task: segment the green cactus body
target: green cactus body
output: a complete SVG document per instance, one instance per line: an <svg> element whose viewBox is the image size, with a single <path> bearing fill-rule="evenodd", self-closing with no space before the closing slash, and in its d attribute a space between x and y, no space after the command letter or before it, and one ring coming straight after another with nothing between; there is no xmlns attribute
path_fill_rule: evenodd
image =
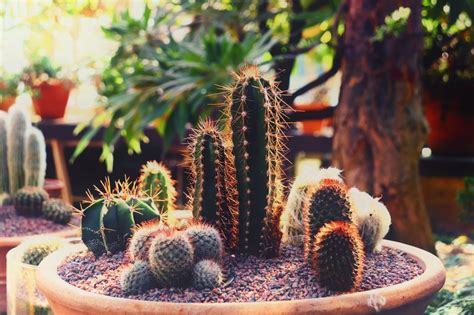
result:
<svg viewBox="0 0 474 315"><path fill-rule="evenodd" d="M332 179L325 179L316 187L310 187L308 191L308 195L305 199L304 212L304 224L305 228L304 243L304 247L305 259L312 260L311 256L314 243L314 237L325 224L334 221L338 221L351 222L351 212L345 184L338 180Z"/></svg>
<svg viewBox="0 0 474 315"><path fill-rule="evenodd" d="M210 226L202 224L199 224L191 226L186 229L185 233L191 243L193 247L194 257L195 261L206 259L212 259L218 261L222 260L223 248L223 243L220 235L218 231L214 228Z"/></svg>
<svg viewBox="0 0 474 315"><path fill-rule="evenodd" d="M56 199L52 198L43 202L42 211L45 218L56 223L61 224L68 224L71 219L73 215L73 210L72 206L66 203L60 199Z"/></svg>
<svg viewBox="0 0 474 315"><path fill-rule="evenodd" d="M284 135L282 129L284 125L282 117L282 107L279 94L276 87L261 77L256 67L248 67L238 75L235 85L230 88L230 94L228 98L228 112L232 133L233 151L238 194L239 212L239 248L241 252L258 255L274 256L278 254L281 235L278 225L282 204L282 176L281 163L284 146L282 142Z"/></svg>
<svg viewBox="0 0 474 315"><path fill-rule="evenodd" d="M218 287L222 285L224 277L221 268L219 264L214 261L210 260L202 260L195 265L193 269L193 285L196 289L200 290L207 289L213 289Z"/></svg>
<svg viewBox="0 0 474 315"><path fill-rule="evenodd" d="M8 164L7 147L7 123L8 121L6 113L0 112L0 195L4 193L9 193L10 189L9 176Z"/></svg>
<svg viewBox="0 0 474 315"><path fill-rule="evenodd" d="M108 245L105 239L104 232L104 227L103 220L104 212L107 211L106 202L104 199L99 199L92 203L86 208L82 210L81 227L81 232L82 240L89 250L91 250L95 255L99 255L108 252Z"/></svg>
<svg viewBox="0 0 474 315"><path fill-rule="evenodd" d="M46 146L44 137L42 133L38 128L30 127L28 131L25 146L25 157L24 161L25 181L25 185L30 186L43 187L46 171Z"/></svg>
<svg viewBox="0 0 474 315"><path fill-rule="evenodd" d="M193 255L193 248L186 236L179 232L174 232L172 233L166 233L157 235L153 241L149 253L149 261L152 272L159 285L163 287L177 287L184 286L190 282L194 258Z"/></svg>
<svg viewBox="0 0 474 315"><path fill-rule="evenodd" d="M136 261L131 267L124 270L121 275L120 282L123 291L127 294L138 294L146 291L152 288L156 287L156 282L153 275L147 262L141 261Z"/></svg>
<svg viewBox="0 0 474 315"><path fill-rule="evenodd" d="M29 120L25 111L19 107L13 106L9 111L9 126L7 134L8 140L7 139L8 151L8 163L10 187L10 194L15 195L18 190L24 186L25 182L24 162L25 158L25 142L27 134L27 130L30 126Z"/></svg>
<svg viewBox="0 0 474 315"><path fill-rule="evenodd" d="M315 271L320 284L334 291L352 291L358 288L362 280L362 275L364 264L364 247L357 228L352 224L348 222L338 221L334 221L324 225L314 237L314 247L312 248L311 265Z"/></svg>
<svg viewBox="0 0 474 315"><path fill-rule="evenodd" d="M151 197L157 210L158 210L160 214L165 215L170 211L174 210L176 198L176 191L174 187L174 181L171 176L170 171L162 164L155 161L150 161L142 167L141 174L139 181L140 189L144 194Z"/></svg>
<svg viewBox="0 0 474 315"><path fill-rule="evenodd" d="M188 208L192 208L194 218L217 227L222 233L227 248L231 249L235 247L237 234L237 217L233 195L230 191L233 187L232 178L226 175L226 164L228 164L226 152L221 134L215 124L210 121L205 121L200 123L192 136L188 148L189 164L191 164L191 185L192 189L191 196Z"/></svg>
<svg viewBox="0 0 474 315"><path fill-rule="evenodd" d="M129 206L132 211L134 221L136 225L161 217L161 213L156 209L154 207L152 203L146 201L150 199L143 199L136 197L131 197L126 200L126 204Z"/></svg>
<svg viewBox="0 0 474 315"><path fill-rule="evenodd" d="M24 187L17 191L14 200L14 204L17 214L25 216L30 216L37 217L42 215L42 206L44 201L48 199L48 193L41 188L37 187Z"/></svg>

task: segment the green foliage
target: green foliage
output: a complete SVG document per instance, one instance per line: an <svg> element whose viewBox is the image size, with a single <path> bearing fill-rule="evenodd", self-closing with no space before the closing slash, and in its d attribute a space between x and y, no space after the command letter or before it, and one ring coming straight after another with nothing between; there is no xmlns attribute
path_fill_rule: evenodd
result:
<svg viewBox="0 0 474 315"><path fill-rule="evenodd" d="M223 281L223 274L220 265L214 261L210 260L202 260L195 265L193 269L193 285L196 289L200 290L207 289L213 289L218 287L222 285Z"/></svg>
<svg viewBox="0 0 474 315"><path fill-rule="evenodd" d="M464 177L464 189L459 191L458 191L456 199L458 204L462 210L460 213L460 219L464 222L474 222L474 177Z"/></svg>
<svg viewBox="0 0 474 315"><path fill-rule="evenodd" d="M17 96L18 92L19 75L15 74L8 74L3 71L0 71L0 102L1 102L7 97L13 97Z"/></svg>
<svg viewBox="0 0 474 315"><path fill-rule="evenodd" d="M61 224L67 224L72 219L73 213L73 207L62 200L53 198L43 202L42 211L45 218L56 223Z"/></svg>
<svg viewBox="0 0 474 315"><path fill-rule="evenodd" d="M374 38L373 36L373 41L377 42L378 41L382 41L388 36L393 36L397 37L404 31L409 17L411 12L410 8L401 6L396 10L391 13L391 15L385 17L384 24L376 28Z"/></svg>
<svg viewBox="0 0 474 315"><path fill-rule="evenodd" d="M473 296L474 292L474 277L470 277L460 280L460 282L465 282L465 286L457 292L453 292L446 289L442 289L436 296L429 306L426 308L425 314L445 315L452 314L457 314L466 315L474 313L474 300Z"/></svg>
<svg viewBox="0 0 474 315"><path fill-rule="evenodd" d="M141 261L136 261L132 266L124 270L121 275L120 282L123 291L127 294L138 294L146 291L156 286L153 275L147 262Z"/></svg>
<svg viewBox="0 0 474 315"><path fill-rule="evenodd" d="M16 211L18 215L38 217L42 215L42 210L43 202L49 198L49 197L46 191L39 187L31 187L27 186L17 191L14 198L14 204Z"/></svg>
<svg viewBox="0 0 474 315"><path fill-rule="evenodd" d="M51 61L47 56L43 56L35 61L28 67L23 70L22 78L21 79L27 86L32 87L37 85L42 82L52 79L57 78L58 74L62 67L54 66Z"/></svg>

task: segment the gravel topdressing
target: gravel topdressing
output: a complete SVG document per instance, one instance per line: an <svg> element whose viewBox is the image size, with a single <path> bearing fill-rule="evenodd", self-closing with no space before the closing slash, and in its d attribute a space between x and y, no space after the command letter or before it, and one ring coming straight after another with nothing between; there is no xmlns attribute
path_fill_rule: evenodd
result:
<svg viewBox="0 0 474 315"><path fill-rule="evenodd" d="M13 206L0 206L0 237L5 237L24 236L56 232L63 230L70 229L71 225L58 224L41 217L26 217L17 215ZM77 218L73 218L70 224L78 226L79 223Z"/></svg>
<svg viewBox="0 0 474 315"><path fill-rule="evenodd" d="M96 259L91 252L76 253L69 257L58 269L59 276L69 283L84 290L116 297L123 297L143 300L177 302L248 302L290 300L323 297L336 294L319 286L312 271L303 260L301 249L290 247L282 249L281 255L277 258L269 259L261 259L254 257L225 256L224 263L229 279L234 279L225 286L211 290L198 291L192 288L172 288L152 289L139 295L125 295L121 289L119 282L121 270L129 263L128 257L122 253L111 255L104 255ZM362 291L394 285L412 279L424 271L415 261L405 253L388 248L384 248L380 254L367 254L361 289Z"/></svg>

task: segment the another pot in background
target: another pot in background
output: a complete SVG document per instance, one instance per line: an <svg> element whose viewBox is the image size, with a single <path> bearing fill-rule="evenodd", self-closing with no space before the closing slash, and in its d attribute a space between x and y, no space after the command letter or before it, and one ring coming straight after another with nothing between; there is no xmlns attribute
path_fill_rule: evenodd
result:
<svg viewBox="0 0 474 315"><path fill-rule="evenodd" d="M72 81L51 79L40 83L39 85L32 87L33 94L32 98L35 111L41 118L48 119L55 119L64 117L70 93L73 86Z"/></svg>

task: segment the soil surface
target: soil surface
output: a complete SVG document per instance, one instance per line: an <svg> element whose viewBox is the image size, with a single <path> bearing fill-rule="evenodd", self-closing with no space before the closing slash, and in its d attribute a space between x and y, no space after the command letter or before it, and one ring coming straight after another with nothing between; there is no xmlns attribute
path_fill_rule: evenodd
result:
<svg viewBox="0 0 474 315"><path fill-rule="evenodd" d="M9 237L33 235L56 232L67 229L72 229L71 225L75 226L79 226L79 218L74 217L68 225L58 224L41 217L26 217L17 215L13 206L0 206L0 237Z"/></svg>
<svg viewBox="0 0 474 315"><path fill-rule="evenodd" d="M121 290L119 282L121 270L130 263L128 257L123 253L112 255L106 255L96 258L89 252L77 253L67 258L65 262L58 268L59 275L67 282L84 290L116 297L123 297L143 300L177 302L248 302L290 300L323 297L337 294L319 286L313 272L303 260L301 248L287 247L282 249L281 254L278 258L268 259L260 259L255 257L225 256L224 261L228 282L221 287L216 289L199 291L192 288L159 288L151 289L139 295L127 295ZM367 254L361 291L390 286L412 279L423 272L422 268L410 257L404 253L385 247L380 254Z"/></svg>

